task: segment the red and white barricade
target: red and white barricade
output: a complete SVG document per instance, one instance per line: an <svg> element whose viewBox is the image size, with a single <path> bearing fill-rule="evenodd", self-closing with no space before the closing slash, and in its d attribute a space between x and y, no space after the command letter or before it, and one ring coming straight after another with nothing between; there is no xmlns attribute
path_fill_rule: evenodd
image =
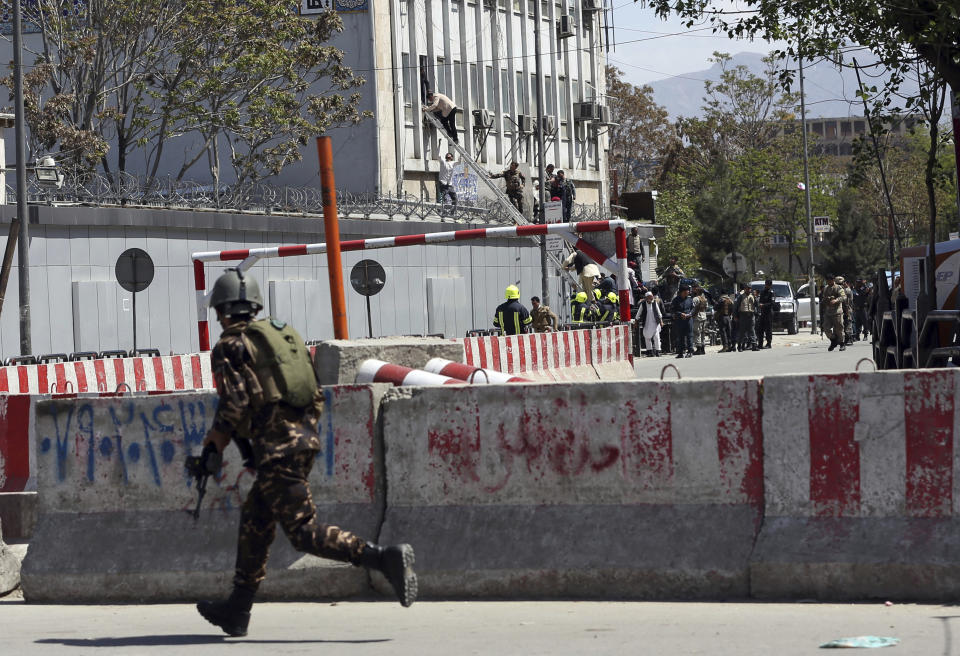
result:
<svg viewBox="0 0 960 656"><path fill-rule="evenodd" d="M394 364L374 359L370 359L363 362L358 368L355 381L356 384L380 383L390 383L396 386L413 385L431 386L440 385L463 385L464 381L430 372Z"/></svg>
<svg viewBox="0 0 960 656"><path fill-rule="evenodd" d="M427 362L424 369L429 372L438 374L475 384L494 384L528 382L533 382L529 379L510 375L491 369L480 368L465 364L455 362L441 358L433 358Z"/></svg>
<svg viewBox="0 0 960 656"><path fill-rule="evenodd" d="M765 480L765 519L751 568L753 594L764 597L867 598L956 598L960 593L960 510L957 440L960 436L960 374L955 368L858 374L765 377L763 411Z"/></svg>
<svg viewBox="0 0 960 656"><path fill-rule="evenodd" d="M180 355L127 358L111 358L33 365L13 365L0 368L0 393L7 392L12 394L83 393L87 392L112 393L120 391L146 392L212 389L214 385L208 355Z"/></svg>

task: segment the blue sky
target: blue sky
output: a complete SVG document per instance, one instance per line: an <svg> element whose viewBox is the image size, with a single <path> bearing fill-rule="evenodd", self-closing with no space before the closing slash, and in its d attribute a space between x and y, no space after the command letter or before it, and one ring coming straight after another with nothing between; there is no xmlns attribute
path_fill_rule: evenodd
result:
<svg viewBox="0 0 960 656"><path fill-rule="evenodd" d="M626 81L638 85L664 78L707 69L712 65L708 60L715 50L732 54L743 52L756 52L767 53L774 47L762 41L731 40L723 34L713 34L708 23L688 29L677 19L663 21L656 17L653 10L631 0L613 0L613 24L615 28L616 50L609 53L609 62L624 71Z"/></svg>

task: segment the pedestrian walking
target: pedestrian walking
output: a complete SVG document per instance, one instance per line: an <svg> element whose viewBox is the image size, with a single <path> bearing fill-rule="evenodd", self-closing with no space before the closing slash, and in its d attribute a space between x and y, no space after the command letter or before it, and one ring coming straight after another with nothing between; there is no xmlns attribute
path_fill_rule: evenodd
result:
<svg viewBox="0 0 960 656"><path fill-rule="evenodd" d="M237 269L228 269L216 282L209 297L223 331L211 355L211 366L219 398L211 427L204 439L200 465L206 470L208 463L233 440L240 448L246 465L255 469L257 475L242 507L232 592L225 601L201 601L196 607L202 616L231 636L246 636L254 597L266 574L269 549L279 524L295 550L383 572L404 607L413 604L417 594L417 579L413 570L414 552L409 544L381 547L339 527L323 523L318 516L307 480L321 447L318 425L324 406L324 396L318 386L311 359L302 339L289 325L276 319L254 320L264 303L256 280Z"/></svg>

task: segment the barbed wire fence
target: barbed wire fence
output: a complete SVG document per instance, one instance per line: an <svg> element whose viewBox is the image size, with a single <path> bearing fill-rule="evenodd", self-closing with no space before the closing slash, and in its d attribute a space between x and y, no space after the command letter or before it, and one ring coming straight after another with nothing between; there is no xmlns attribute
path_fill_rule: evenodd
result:
<svg viewBox="0 0 960 656"><path fill-rule="evenodd" d="M199 210L292 216L321 216L323 211L321 188L310 186L282 186L261 182L236 185L222 185L170 178L151 178L124 173L109 175L92 172L72 173L65 170L63 184L58 188L47 186L34 179L28 181L27 202L54 205L110 206ZM337 190L337 203L340 217L388 220L411 220L512 225L511 216L493 199L479 199L472 203L460 203L455 208L450 204L439 204L411 194L360 194ZM574 204L571 214L571 221L601 220L610 217L597 205ZM7 184L7 204L16 203L16 189Z"/></svg>

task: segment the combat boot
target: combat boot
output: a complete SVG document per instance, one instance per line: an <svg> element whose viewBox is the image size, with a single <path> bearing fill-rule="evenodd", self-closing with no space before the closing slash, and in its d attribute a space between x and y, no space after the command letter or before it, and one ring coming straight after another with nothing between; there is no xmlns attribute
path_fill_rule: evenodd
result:
<svg viewBox="0 0 960 656"><path fill-rule="evenodd" d="M842 342L841 342L839 347L839 351L845 351L846 349L846 343Z"/></svg>
<svg viewBox="0 0 960 656"><path fill-rule="evenodd" d="M828 351L832 351L836 348L837 344L837 340L833 338L831 338L830 342L830 346L828 347Z"/></svg>
<svg viewBox="0 0 960 656"><path fill-rule="evenodd" d="M246 636L255 591L248 588L235 586L228 600L215 602L211 601L202 601L197 604L198 611L206 620L222 629L228 635L232 637L239 637Z"/></svg>
<svg viewBox="0 0 960 656"><path fill-rule="evenodd" d="M415 558L412 546L408 544L393 545L384 547L368 543L364 547L358 563L365 568L380 571L391 585L402 606L407 607L411 606L416 599L418 591L418 584L416 575L413 569Z"/></svg>

